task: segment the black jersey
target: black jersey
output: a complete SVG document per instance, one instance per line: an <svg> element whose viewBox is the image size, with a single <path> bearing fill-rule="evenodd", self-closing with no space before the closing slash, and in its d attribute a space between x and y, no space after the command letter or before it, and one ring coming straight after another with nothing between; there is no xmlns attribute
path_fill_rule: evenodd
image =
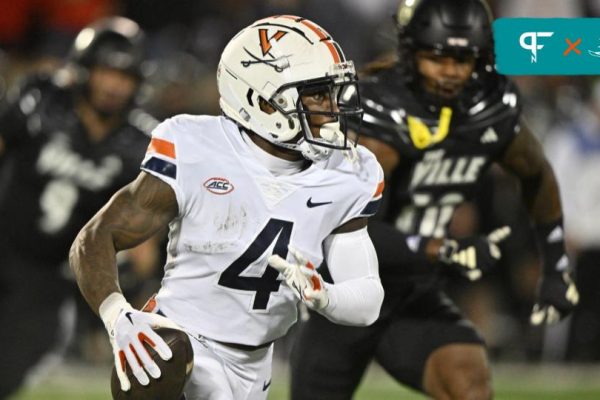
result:
<svg viewBox="0 0 600 400"><path fill-rule="evenodd" d="M456 207L473 196L479 180L492 163L499 158L518 132L521 103L517 88L503 76L492 73L486 80L486 86L481 88L471 101L456 107L441 107L428 104L425 96L413 90L405 83L399 71L395 67L378 72L360 81L361 101L365 112L361 129L361 134L379 139L393 146L400 155L400 164L388 179L388 206L384 217L404 233L432 237L443 237Z"/></svg>
<svg viewBox="0 0 600 400"><path fill-rule="evenodd" d="M81 228L108 200L113 193L136 177L149 139L139 122L144 120L140 110L131 110L123 123L100 142L90 142L85 128L75 111L75 90L71 87L60 86L54 77L35 77L23 86L18 96L5 107L0 116L0 134L6 146L0 167L0 220L3 244L8 245L8 249L43 261L47 264L57 264L66 259L70 245ZM150 117L146 114L146 123Z"/></svg>

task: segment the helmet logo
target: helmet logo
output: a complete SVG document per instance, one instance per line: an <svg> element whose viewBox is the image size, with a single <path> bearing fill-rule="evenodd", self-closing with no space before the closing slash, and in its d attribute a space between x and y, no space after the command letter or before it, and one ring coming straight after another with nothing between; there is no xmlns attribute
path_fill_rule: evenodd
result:
<svg viewBox="0 0 600 400"><path fill-rule="evenodd" d="M255 64L265 64L273 68L276 72L280 73L287 68L289 68L290 64L288 59L289 55L283 55L277 58L273 57L270 51L272 48L272 40L278 41L285 36L289 32L278 30L270 36L269 35L268 29L258 29L259 37L259 42L262 53L262 56L267 58L261 58L252 53L246 48L244 48L245 52L253 59L241 61L242 66L246 68Z"/></svg>
<svg viewBox="0 0 600 400"><path fill-rule="evenodd" d="M469 41L467 38L459 37L448 37L447 40L448 45L452 46L461 47L468 47L469 45Z"/></svg>
<svg viewBox="0 0 600 400"><path fill-rule="evenodd" d="M271 40L279 41L281 38L287 34L287 32L279 30L274 34L270 37L268 37L268 29L259 29L259 36L260 44L263 56L267 55L272 47Z"/></svg>

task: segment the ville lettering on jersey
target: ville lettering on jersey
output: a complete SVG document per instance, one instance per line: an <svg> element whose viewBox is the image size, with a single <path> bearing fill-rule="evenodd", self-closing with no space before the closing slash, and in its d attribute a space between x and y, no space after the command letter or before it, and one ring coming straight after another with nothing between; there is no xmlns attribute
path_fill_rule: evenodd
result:
<svg viewBox="0 0 600 400"><path fill-rule="evenodd" d="M470 93L457 99L447 106L434 104L415 87L410 80L403 79L404 68L398 64L388 67L376 68L360 81L360 92L364 115L361 125L352 127L364 136L378 140L392 147L399 155L399 162L395 170L388 177L389 181L384 219L395 225L397 229L408 234L429 237L443 237L454 215L454 211L460 204L476 195L478 183L491 164L500 159L519 131L521 104L516 86L506 77L491 73L478 86L470 88Z"/></svg>
<svg viewBox="0 0 600 400"><path fill-rule="evenodd" d="M486 157L481 155L475 156L444 157L444 150L435 150L426 152L422 160L416 163L413 171L410 183L410 188L412 189L424 186L434 186L473 183L477 181L486 163Z"/></svg>

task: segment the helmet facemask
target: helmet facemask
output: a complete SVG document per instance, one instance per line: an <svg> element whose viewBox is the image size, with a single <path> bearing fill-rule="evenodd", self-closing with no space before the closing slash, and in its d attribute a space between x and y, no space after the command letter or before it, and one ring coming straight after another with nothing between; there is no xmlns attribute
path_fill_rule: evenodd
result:
<svg viewBox="0 0 600 400"><path fill-rule="evenodd" d="M356 139L352 140L347 136L349 123L348 119L355 118L361 120L363 112L360 106L360 97L353 94L358 93L356 76L352 65L345 65L335 64L333 68L341 71L337 74L315 79L283 85L273 95L269 103L275 110L285 116L291 124L298 124L297 135L289 141L275 143L276 145L301 152L306 158L315 161L327 158L333 150L352 151L356 144ZM328 106L320 109L304 102L311 102L302 98L313 98ZM294 98L293 104L287 104L286 98ZM327 121L319 123L314 119L327 119ZM318 132L315 136L312 130L318 127Z"/></svg>

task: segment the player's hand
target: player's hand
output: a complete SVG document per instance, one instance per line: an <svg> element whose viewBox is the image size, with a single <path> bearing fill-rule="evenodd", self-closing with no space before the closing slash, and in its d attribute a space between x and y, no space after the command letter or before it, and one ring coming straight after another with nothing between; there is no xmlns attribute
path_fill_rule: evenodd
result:
<svg viewBox="0 0 600 400"><path fill-rule="evenodd" d="M531 324L535 325L548 324L553 324L559 321L570 313L579 302L579 294L568 270L561 272L555 271L542 277L538 289L538 300L534 306L532 312L530 319Z"/></svg>
<svg viewBox="0 0 600 400"><path fill-rule="evenodd" d="M290 247L289 250L295 261L291 263L285 260L278 255L273 255L269 257L268 261L270 265L282 274L288 287L290 287L296 296L311 309L318 310L325 308L328 304L329 300L325 286L321 276L316 270L313 264L307 260L301 253Z"/></svg>
<svg viewBox="0 0 600 400"><path fill-rule="evenodd" d="M152 359L144 346L151 346L163 360L169 360L172 356L172 351L160 336L154 332L152 328L163 327L181 329L172 321L157 314L142 312L134 309L121 297L103 310L101 305L101 316L108 332L113 350L115 366L122 390L127 391L132 387L126 373L126 368L131 368L133 374L142 385L148 385L150 381L148 375L155 379L161 377L161 371Z"/></svg>
<svg viewBox="0 0 600 400"><path fill-rule="evenodd" d="M486 271L492 268L502 256L498 244L510 235L511 229L507 226L503 226L493 231L486 236L480 235L457 240L445 239L440 247L439 256L440 261L457 271L463 276L472 281L478 280L482 276L482 272Z"/></svg>

